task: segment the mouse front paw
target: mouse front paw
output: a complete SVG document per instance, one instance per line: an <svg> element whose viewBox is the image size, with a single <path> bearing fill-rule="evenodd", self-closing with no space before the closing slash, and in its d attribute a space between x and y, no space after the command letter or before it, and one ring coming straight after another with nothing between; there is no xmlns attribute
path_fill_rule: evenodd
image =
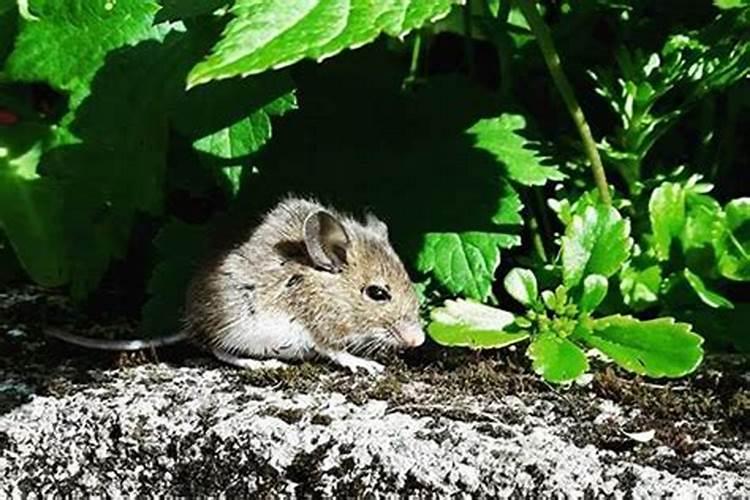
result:
<svg viewBox="0 0 750 500"><path fill-rule="evenodd" d="M345 352L336 352L332 353L325 353L332 361L354 373L362 370L371 375L376 375L381 373L386 369L383 365L377 362L358 357Z"/></svg>

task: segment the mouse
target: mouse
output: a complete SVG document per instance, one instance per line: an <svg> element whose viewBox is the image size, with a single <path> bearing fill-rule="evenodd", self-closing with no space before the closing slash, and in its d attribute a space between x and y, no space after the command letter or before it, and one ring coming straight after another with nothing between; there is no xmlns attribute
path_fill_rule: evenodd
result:
<svg viewBox="0 0 750 500"><path fill-rule="evenodd" d="M381 373L385 366L368 358L378 351L419 347L426 338L419 318L419 302L415 289L403 263L390 243L387 224L370 212L362 220L322 204L315 199L288 195L267 212L245 238L212 256L195 273L186 290L182 330L170 336L147 340L104 340L81 337L54 329L49 334L62 340L87 347L120 350L136 350L157 347L189 339L206 347L220 361L242 368L278 366L290 361L325 359L353 372Z"/></svg>

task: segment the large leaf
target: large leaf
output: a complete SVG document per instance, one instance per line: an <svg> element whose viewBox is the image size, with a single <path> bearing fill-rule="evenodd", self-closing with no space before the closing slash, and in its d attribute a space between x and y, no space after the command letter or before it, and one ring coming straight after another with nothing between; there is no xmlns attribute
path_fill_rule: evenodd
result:
<svg viewBox="0 0 750 500"><path fill-rule="evenodd" d="M470 347L475 349L488 348L501 348L520 341L528 337L528 332L522 331L507 331L514 321L514 317L512 313L473 302L463 300L453 301L448 300L443 307L434 309L431 314L432 321L428 327L428 332L433 340L442 345L458 347Z"/></svg>
<svg viewBox="0 0 750 500"><path fill-rule="evenodd" d="M702 338L691 331L691 325L684 323L677 323L671 318L661 318L645 321L641 321L629 316L614 315L594 320L592 330L583 336L586 343L604 353L627 370L653 377L679 377L691 372L699 365L703 357Z"/></svg>
<svg viewBox="0 0 750 500"><path fill-rule="evenodd" d="M64 235L61 220L63 202L61 185L52 179L40 177L36 171L42 149L42 138L46 133L46 127L20 125L15 127L13 132L21 132L36 139L32 144L26 144L19 150L13 147L12 141L8 141L10 133L0 140L0 148L5 154L0 156L0 227L5 233L10 242L19 261L32 279L43 286L58 286L67 282L69 273Z"/></svg>
<svg viewBox="0 0 750 500"><path fill-rule="evenodd" d="M323 59L348 48L355 48L369 43L382 33L400 37L425 23L446 15L456 0L386 0L375 2L368 0L288 0L281 2L270 0L237 0L231 10L233 16L210 56L191 71L188 81L191 86L217 79L249 75L289 65L303 58Z"/></svg>
<svg viewBox="0 0 750 500"><path fill-rule="evenodd" d="M586 276L590 274L598 274L609 277L618 271L623 262L629 257L633 241L629 236L630 232L630 224L627 219L623 219L615 208L603 205L595 207L591 206L587 207L582 216L578 215L573 216L571 223L567 226L565 235L562 239L563 276L565 285L570 288L576 285Z"/></svg>
<svg viewBox="0 0 750 500"><path fill-rule="evenodd" d="M523 116L511 114L505 114L496 118L480 120L467 131L476 137L476 147L492 154L499 163L503 165L509 178L521 184L530 186L535 185L543 185L549 180L562 180L565 176L555 167L542 165L544 158L530 148L530 142L519 133L527 126Z"/></svg>
<svg viewBox="0 0 750 500"><path fill-rule="evenodd" d="M119 0L115 2L107 0L36 0L32 5L37 21L27 21L23 23L15 43L15 47L6 64L7 75L15 80L28 81L46 81L55 88L76 94L74 101L80 100L87 91L89 83L98 69L103 65L106 55L113 49L148 39L160 38L168 27L153 27L152 19L159 6L152 0Z"/></svg>
<svg viewBox="0 0 750 500"><path fill-rule="evenodd" d="M469 233L430 233L425 236L425 242L418 261L418 267L425 272L432 272L435 276L449 291L479 300L485 300L491 293L494 273L500 261L500 248L509 248L520 243L518 237L508 235L471 232Z"/></svg>
<svg viewBox="0 0 750 500"><path fill-rule="evenodd" d="M548 381L556 383L563 383L572 381L588 370L588 363L585 353L571 341L551 332L541 334L533 339L527 351L527 355L532 359L532 365L536 373L541 375Z"/></svg>
<svg viewBox="0 0 750 500"><path fill-rule="evenodd" d="M654 238L654 249L659 260L668 260L672 240L678 237L682 231L686 221L685 210L685 192L682 186L678 184L665 182L653 191L649 201L649 212Z"/></svg>

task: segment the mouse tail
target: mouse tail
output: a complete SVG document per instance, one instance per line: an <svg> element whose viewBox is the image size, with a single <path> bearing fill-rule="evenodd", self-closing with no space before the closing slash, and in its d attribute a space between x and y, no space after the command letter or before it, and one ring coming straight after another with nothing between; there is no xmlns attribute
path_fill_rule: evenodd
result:
<svg viewBox="0 0 750 500"><path fill-rule="evenodd" d="M124 339L120 340L112 339L97 339L74 334L55 328L47 328L44 333L49 337L55 338L64 342L87 348L103 350L124 351L131 351L156 348L181 342L185 340L190 336L187 329L183 329L171 335L150 339Z"/></svg>

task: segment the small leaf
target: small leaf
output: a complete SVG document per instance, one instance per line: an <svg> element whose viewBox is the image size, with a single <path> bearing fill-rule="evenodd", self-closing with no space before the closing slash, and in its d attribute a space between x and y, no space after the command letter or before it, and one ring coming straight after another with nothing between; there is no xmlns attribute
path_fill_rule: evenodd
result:
<svg viewBox="0 0 750 500"><path fill-rule="evenodd" d="M431 338L441 345L451 346L470 347L475 349L490 348L501 348L520 341L528 337L528 332L522 331L505 331L506 328L512 329L515 317L512 313L466 300L450 301L445 302L444 307L434 309L431 314L432 321L428 327L428 332Z"/></svg>
<svg viewBox="0 0 750 500"><path fill-rule="evenodd" d="M730 309L734 308L733 303L721 295L708 289L702 279L697 275L688 269L684 269L684 276L692 288L703 302L713 308L726 308Z"/></svg>
<svg viewBox="0 0 750 500"><path fill-rule="evenodd" d="M661 318L645 321L641 321L629 316L614 315L595 320L591 331L581 336L586 343L604 353L622 367L633 372L654 377L679 377L694 371L703 359L702 337L691 331L691 325L684 323L675 323L674 318Z"/></svg>
<svg viewBox="0 0 750 500"><path fill-rule="evenodd" d="M518 245L521 241L514 235L474 232L465 233L426 233L423 249L418 258L418 266L421 271L434 273L435 277L452 293L463 294L470 298L482 301L490 296L495 271L500 261L500 248L507 248Z"/></svg>
<svg viewBox="0 0 750 500"><path fill-rule="evenodd" d="M535 372L541 375L548 381L556 383L563 383L572 381L588 370L588 361L583 351L572 342L553 333L544 333L533 339L527 351L527 355L532 359Z"/></svg>
<svg viewBox="0 0 750 500"><path fill-rule="evenodd" d="M530 306L537 302L538 296L537 282L533 272L527 269L517 268L513 268L506 276L504 280L504 285L508 293L515 299L523 305Z"/></svg>
<svg viewBox="0 0 750 500"><path fill-rule="evenodd" d="M649 201L649 212L654 238L654 246L657 257L661 260L668 260L672 239L678 237L682 231L686 221L685 208L685 193L683 187L678 184L665 182L653 191Z"/></svg>
<svg viewBox="0 0 750 500"><path fill-rule="evenodd" d="M583 313L589 313L595 310L606 296L608 289L608 281L606 277L598 274L593 274L586 277L583 284L583 293L579 305L579 310Z"/></svg>
<svg viewBox="0 0 750 500"><path fill-rule="evenodd" d="M661 268L657 263L644 268L640 268L641 263L635 259L625 265L620 274L620 291L623 297L625 304L637 310L641 309L657 301L662 281Z"/></svg>
<svg viewBox="0 0 750 500"><path fill-rule="evenodd" d="M530 142L518 133L527 126L524 117L520 115L504 114L499 117L490 119L482 119L470 128L468 132L476 137L476 147L492 154L499 163L505 166L509 178L523 185L543 185L549 180L562 180L566 177L555 167L542 165L544 159L528 147Z"/></svg>
<svg viewBox="0 0 750 500"><path fill-rule="evenodd" d="M742 198L734 199L727 204L725 208L726 218L729 229L733 231L741 226L750 220L750 197L744 197Z"/></svg>
<svg viewBox="0 0 750 500"><path fill-rule="evenodd" d="M591 274L600 274L606 277L612 276L629 256L633 241L629 236L630 232L630 224L627 219L623 219L615 208L603 205L596 207L587 207L582 216L578 215L573 216L571 223L566 229L565 235L562 239L562 251L563 273L564 282L567 287L571 288L578 284L584 276Z"/></svg>

